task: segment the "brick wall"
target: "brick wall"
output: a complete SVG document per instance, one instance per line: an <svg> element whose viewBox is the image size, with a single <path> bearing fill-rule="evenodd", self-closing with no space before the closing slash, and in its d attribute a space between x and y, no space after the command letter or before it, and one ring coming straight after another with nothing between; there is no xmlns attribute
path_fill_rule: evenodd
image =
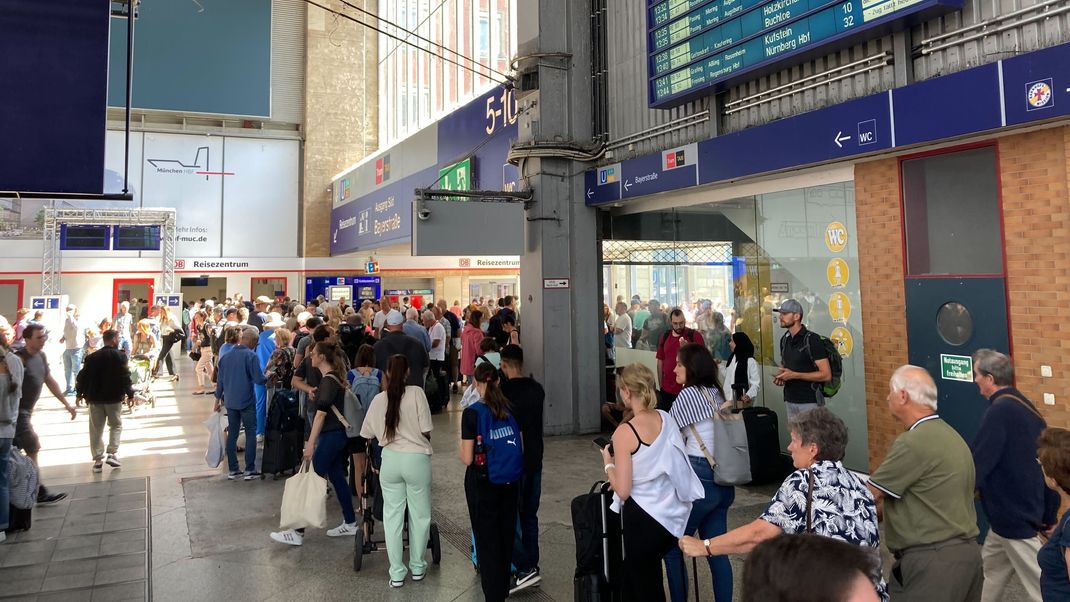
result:
<svg viewBox="0 0 1070 602"><path fill-rule="evenodd" d="M1070 323L1063 318L1063 309L1070 301L1070 152L1070 127L1061 127L999 138L999 149L1012 347L1018 387L1037 404L1052 426L1070 428L1070 366L1065 359L1070 352ZM893 158L858 164L855 170L857 224L859 245L860 289L862 299L870 469L880 465L893 439L903 430L884 406L891 372L907 361L907 351L898 162ZM1040 365L1052 365L1054 378L1040 378ZM1044 392L1056 394L1056 406L1045 406L1042 401Z"/></svg>
<svg viewBox="0 0 1070 602"><path fill-rule="evenodd" d="M1067 194L1070 177L1070 127L1061 127L1001 138L999 145L1012 344L1018 387L1039 406L1051 426L1070 428L1070 367L1066 360L1070 347L1070 323L1065 318L1065 309L1070 300L1070 199ZM1044 392L1056 394L1056 406L1043 406ZM1040 365L1053 366L1053 378L1040 378Z"/></svg>
<svg viewBox="0 0 1070 602"><path fill-rule="evenodd" d="M888 383L895 369L907 362L906 320L898 168L898 160L891 158L857 165L855 171L855 189L861 301L863 310L864 361L870 468L875 468L884 457L889 446L902 429L888 411L885 401L888 391Z"/></svg>

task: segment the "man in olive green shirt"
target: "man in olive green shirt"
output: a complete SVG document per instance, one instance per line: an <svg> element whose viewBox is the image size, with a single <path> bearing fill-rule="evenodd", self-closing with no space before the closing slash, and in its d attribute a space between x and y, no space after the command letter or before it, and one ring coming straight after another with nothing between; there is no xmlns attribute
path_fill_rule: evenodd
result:
<svg viewBox="0 0 1070 602"><path fill-rule="evenodd" d="M892 600L959 602L973 602L981 599L983 572L979 546L976 542L978 531L974 502L975 470L970 449L958 433L937 415L937 387L928 372L916 366L904 365L893 374L887 399L892 416L909 429L896 438L884 461L871 476L869 484L875 498L883 507L886 544L896 557L888 589Z"/></svg>

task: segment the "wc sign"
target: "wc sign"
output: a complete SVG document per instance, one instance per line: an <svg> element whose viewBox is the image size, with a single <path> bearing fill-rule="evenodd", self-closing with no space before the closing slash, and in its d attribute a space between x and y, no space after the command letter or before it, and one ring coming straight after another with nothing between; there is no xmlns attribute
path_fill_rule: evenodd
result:
<svg viewBox="0 0 1070 602"><path fill-rule="evenodd" d="M825 243L828 249L835 253L843 251L846 247L849 239L847 229L841 222L836 221L829 224L826 229L825 238Z"/></svg>

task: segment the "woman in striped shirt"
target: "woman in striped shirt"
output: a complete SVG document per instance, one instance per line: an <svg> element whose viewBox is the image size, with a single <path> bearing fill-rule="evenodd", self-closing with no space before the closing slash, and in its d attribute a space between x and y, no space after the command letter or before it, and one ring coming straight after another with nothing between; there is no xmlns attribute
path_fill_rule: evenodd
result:
<svg viewBox="0 0 1070 602"><path fill-rule="evenodd" d="M718 372L711 353L703 344L685 344L679 350L674 371L677 382L684 387L673 404L670 413L679 425L690 463L701 482L705 493L704 499L694 501L685 531L689 536L697 530L700 538L704 539L723 534L727 531L727 512L735 497L734 487L718 485L714 480L714 471L707 457L713 454L713 417L715 410L725 403L725 397L718 380ZM683 602L687 599L688 577L682 555L677 548L666 554L665 561L672 602ZM712 578L714 595L717 602L730 602L732 598L732 569L727 555L708 557Z"/></svg>

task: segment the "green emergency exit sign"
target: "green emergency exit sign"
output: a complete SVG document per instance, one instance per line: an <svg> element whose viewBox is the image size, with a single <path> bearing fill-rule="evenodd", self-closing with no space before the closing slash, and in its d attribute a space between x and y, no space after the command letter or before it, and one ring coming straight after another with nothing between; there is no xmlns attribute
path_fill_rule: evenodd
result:
<svg viewBox="0 0 1070 602"><path fill-rule="evenodd" d="M457 190L466 191L471 190L472 172L472 159L468 158L440 169L438 183L440 189L445 190ZM463 197L449 197L449 200L464 200Z"/></svg>
<svg viewBox="0 0 1070 602"><path fill-rule="evenodd" d="M966 382L973 382L972 359L970 356L962 356L956 355L940 354L941 374L942 379Z"/></svg>

